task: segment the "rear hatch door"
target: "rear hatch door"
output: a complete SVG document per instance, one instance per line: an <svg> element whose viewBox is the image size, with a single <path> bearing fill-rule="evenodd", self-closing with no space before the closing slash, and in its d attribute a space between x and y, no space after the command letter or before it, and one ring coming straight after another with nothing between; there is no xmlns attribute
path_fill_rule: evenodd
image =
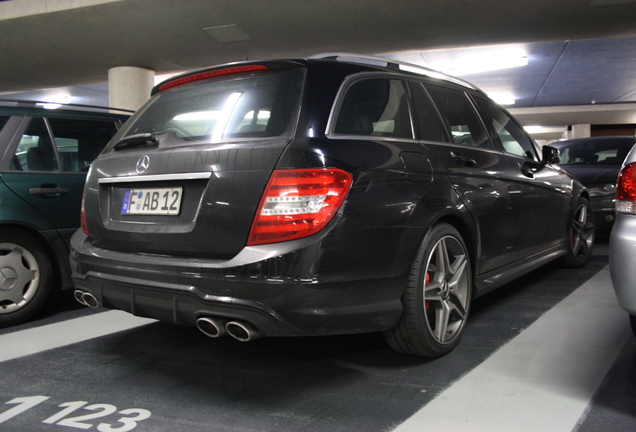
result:
<svg viewBox="0 0 636 432"><path fill-rule="evenodd" d="M174 256L229 258L239 252L245 245L254 215L267 182L280 156L292 138L298 113L305 68L299 62L278 62L259 69L235 72L235 68L215 69L181 77L157 87L162 89L129 121L92 166L85 193L85 207L90 240L95 246L118 251Z"/></svg>

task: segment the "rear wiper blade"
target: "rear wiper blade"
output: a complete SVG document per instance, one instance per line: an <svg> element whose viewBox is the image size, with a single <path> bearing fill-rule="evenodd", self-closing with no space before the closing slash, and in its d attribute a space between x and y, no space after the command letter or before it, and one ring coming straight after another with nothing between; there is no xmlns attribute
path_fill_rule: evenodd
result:
<svg viewBox="0 0 636 432"><path fill-rule="evenodd" d="M122 139L116 143L113 147L115 150L120 149L127 147L148 146L154 146L158 145L158 138L154 135L150 133L142 133L138 134L130 135Z"/></svg>

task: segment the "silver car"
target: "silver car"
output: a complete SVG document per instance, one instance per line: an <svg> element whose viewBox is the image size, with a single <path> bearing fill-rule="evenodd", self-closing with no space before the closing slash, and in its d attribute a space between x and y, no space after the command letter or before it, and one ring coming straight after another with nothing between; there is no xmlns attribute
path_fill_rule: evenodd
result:
<svg viewBox="0 0 636 432"><path fill-rule="evenodd" d="M620 306L629 313L632 331L636 337L636 208L636 146L634 146L624 161L617 180L616 199L616 220L610 238L609 253L611 278Z"/></svg>

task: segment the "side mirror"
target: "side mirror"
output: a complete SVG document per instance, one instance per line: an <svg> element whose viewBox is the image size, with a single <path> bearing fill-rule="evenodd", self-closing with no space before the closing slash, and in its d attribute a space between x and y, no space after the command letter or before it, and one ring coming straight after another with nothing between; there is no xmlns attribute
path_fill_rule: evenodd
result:
<svg viewBox="0 0 636 432"><path fill-rule="evenodd" d="M542 164L558 164L560 161L560 154L559 150L553 147L547 145L542 147Z"/></svg>

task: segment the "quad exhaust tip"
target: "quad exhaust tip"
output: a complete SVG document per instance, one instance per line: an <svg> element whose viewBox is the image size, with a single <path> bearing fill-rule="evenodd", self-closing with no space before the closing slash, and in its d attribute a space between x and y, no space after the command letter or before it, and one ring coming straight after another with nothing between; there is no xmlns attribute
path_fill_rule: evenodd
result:
<svg viewBox="0 0 636 432"><path fill-rule="evenodd" d="M260 338L262 335L254 326L246 322L238 321L231 321L226 324L226 330L230 336L242 342L248 342Z"/></svg>
<svg viewBox="0 0 636 432"><path fill-rule="evenodd" d="M90 293L79 290L74 290L74 296L77 301L83 305L93 308L97 308L101 305L98 300L95 296Z"/></svg>
<svg viewBox="0 0 636 432"><path fill-rule="evenodd" d="M202 317L196 320L196 324L198 329L207 336L210 337L215 338L223 336L227 334L225 327L227 321L222 319L207 317Z"/></svg>
<svg viewBox="0 0 636 432"><path fill-rule="evenodd" d="M262 334L252 325L246 322L240 321L228 321L222 318L208 317L202 317L197 319L196 324L197 328L204 334L209 337L216 338L228 335L242 342L248 342L262 337Z"/></svg>

